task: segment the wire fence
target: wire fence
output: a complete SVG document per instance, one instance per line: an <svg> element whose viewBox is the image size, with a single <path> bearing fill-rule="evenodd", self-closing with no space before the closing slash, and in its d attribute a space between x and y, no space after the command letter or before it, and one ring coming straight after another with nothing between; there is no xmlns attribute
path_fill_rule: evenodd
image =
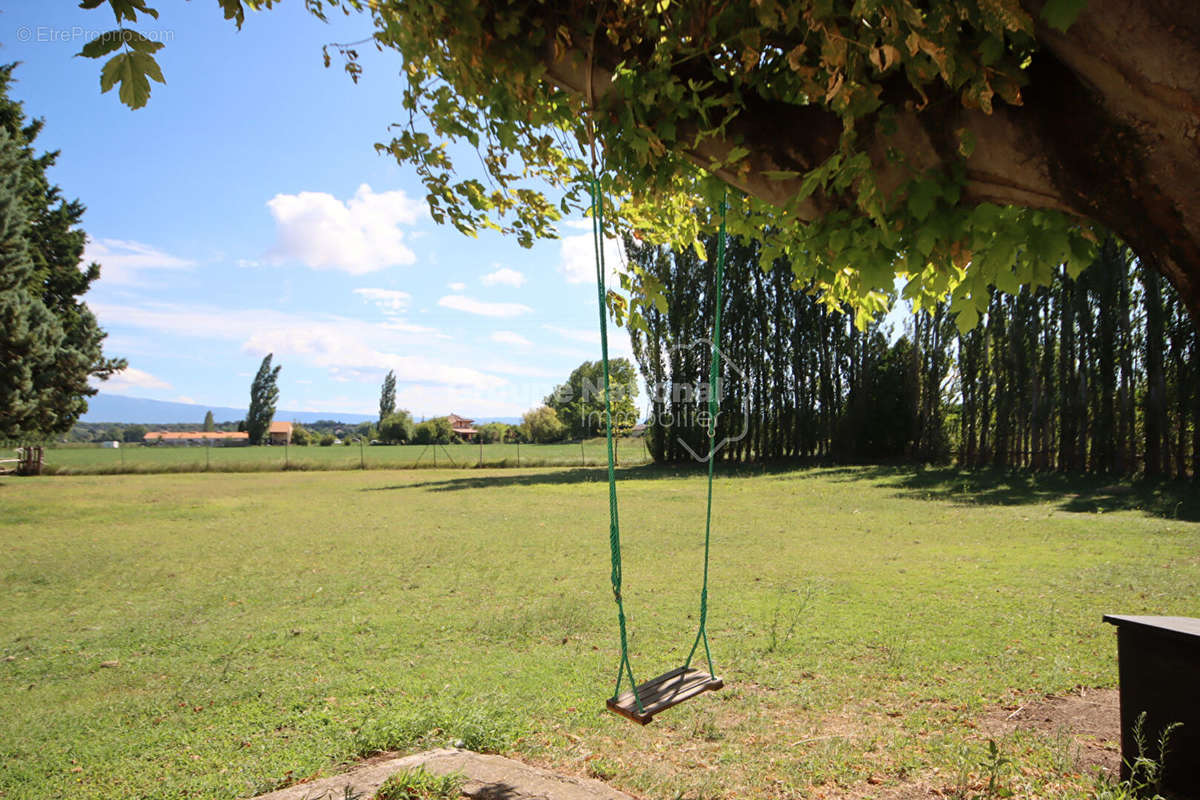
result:
<svg viewBox="0 0 1200 800"><path fill-rule="evenodd" d="M155 445L123 444L115 448L98 445L78 445L46 448L43 474L100 474L190 472L242 472L300 470L506 468L548 466L561 467L594 467L608 464L604 438L552 444L470 443L440 445L369 445L360 442L322 446L275 445L271 446ZM625 467L652 461L643 438L631 437L614 440L616 462Z"/></svg>

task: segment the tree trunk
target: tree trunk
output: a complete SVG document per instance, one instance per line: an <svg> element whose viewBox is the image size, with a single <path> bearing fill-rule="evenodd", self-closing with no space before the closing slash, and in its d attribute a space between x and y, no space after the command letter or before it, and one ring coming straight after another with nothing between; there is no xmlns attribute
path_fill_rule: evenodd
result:
<svg viewBox="0 0 1200 800"><path fill-rule="evenodd" d="M1164 439L1166 432L1165 379L1163 371L1164 318L1160 279L1158 273L1150 269L1144 269L1142 277L1144 289L1144 303L1146 322L1145 342L1146 386L1143 414L1143 424L1145 432L1145 456L1144 471L1147 476L1157 476L1163 473Z"/></svg>

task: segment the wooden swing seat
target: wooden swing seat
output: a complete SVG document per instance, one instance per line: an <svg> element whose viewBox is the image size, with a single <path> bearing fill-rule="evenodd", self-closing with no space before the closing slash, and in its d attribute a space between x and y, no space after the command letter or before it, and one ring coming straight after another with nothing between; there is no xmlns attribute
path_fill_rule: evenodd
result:
<svg viewBox="0 0 1200 800"><path fill-rule="evenodd" d="M679 667L636 686L636 696L641 702L642 711L638 710L634 691L628 691L607 700L607 707L612 711L642 725L650 723L655 715L702 693L723 688L723 680L696 668Z"/></svg>

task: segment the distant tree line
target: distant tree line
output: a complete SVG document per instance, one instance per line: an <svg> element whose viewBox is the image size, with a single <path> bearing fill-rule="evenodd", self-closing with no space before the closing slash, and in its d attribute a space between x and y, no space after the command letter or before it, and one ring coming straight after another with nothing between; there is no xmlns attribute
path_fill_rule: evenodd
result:
<svg viewBox="0 0 1200 800"><path fill-rule="evenodd" d="M794 282L786 262L766 272L758 267L758 243L734 238L729 242L722 314L721 404L716 441L730 439L717 455L728 462L800 457L847 461L915 460L941 463L953 458L966 467L993 466L1119 474L1196 476L1200 462L1200 337L1185 308L1157 273L1141 266L1126 247L1111 238L1102 244L1096 261L1075 278L1061 268L1049 287L1012 294L991 290L989 309L976 328L961 335L945 305L909 318L898 337L877 321L860 332L851 317ZM659 281L666 289L666 305L648 311L643 328L630 328L635 360L651 391L647 445L656 461L679 461L707 451L705 392L714 306L714 267L691 251L677 251L626 240L627 255L646 280Z"/></svg>

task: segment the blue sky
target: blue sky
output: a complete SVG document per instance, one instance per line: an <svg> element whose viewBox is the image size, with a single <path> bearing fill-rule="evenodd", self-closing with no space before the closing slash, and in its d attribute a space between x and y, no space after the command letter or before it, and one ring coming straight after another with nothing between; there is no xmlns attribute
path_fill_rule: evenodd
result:
<svg viewBox="0 0 1200 800"><path fill-rule="evenodd" d="M306 14L298 2L250 15L240 33L222 18L216 3L159 0L160 20L139 21L139 30L167 42L159 57L168 85L154 85L150 106L133 112L99 89L100 62L72 57L91 35L112 27L110 14L83 11L73 2L21 2L0 12L0 59L22 62L13 91L30 115L47 120L38 145L63 151L51 179L87 205L88 255L103 265L102 276L86 298L109 334L107 354L127 358L131 368L103 388L110 393L219 406L245 406L251 376L267 351L281 364L281 409L375 413L382 377L390 367L398 374L398 403L420 417L453 412L477 417L514 416L534 406L581 361L599 356L589 225L565 224L559 241L544 241L528 251L498 234L472 239L430 221L416 173L374 152L373 143L389 140L388 125L402 118L398 56L360 47L366 72L355 86L338 67L323 68L320 45L365 38L371 31L366 17L339 18L328 26ZM622 330L612 337L613 355L629 355L628 338Z"/></svg>

